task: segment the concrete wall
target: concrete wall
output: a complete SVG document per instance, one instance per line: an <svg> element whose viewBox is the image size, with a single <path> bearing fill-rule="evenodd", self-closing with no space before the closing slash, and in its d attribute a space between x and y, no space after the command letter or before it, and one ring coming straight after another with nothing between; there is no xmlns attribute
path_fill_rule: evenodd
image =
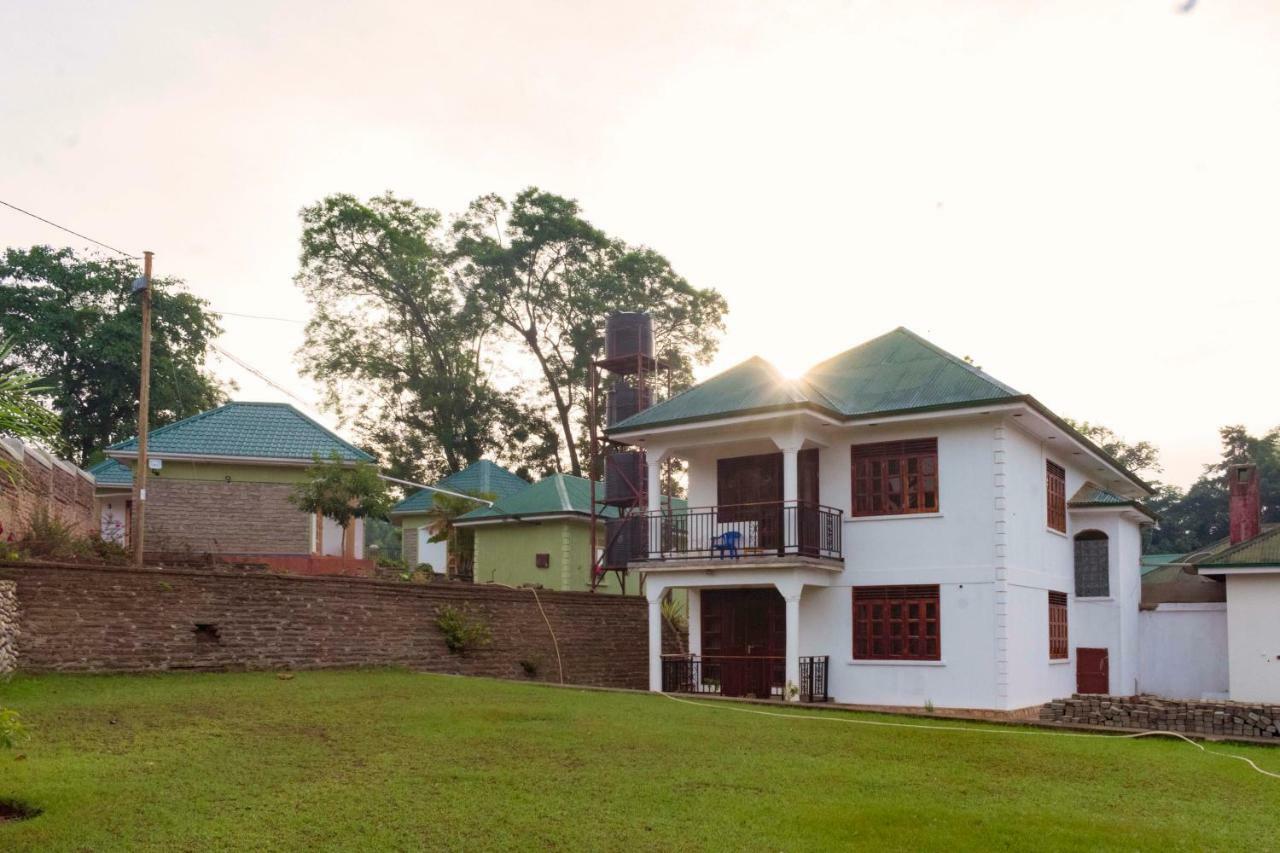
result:
<svg viewBox="0 0 1280 853"><path fill-rule="evenodd" d="M1140 611L1139 617L1141 658L1137 692L1178 699L1198 700L1226 696L1229 688L1227 611L1225 603L1163 603L1153 610Z"/></svg>
<svg viewBox="0 0 1280 853"><path fill-rule="evenodd" d="M1227 617L1230 682L1230 698L1234 701L1280 703L1280 571L1266 574L1227 576Z"/></svg>
<svg viewBox="0 0 1280 853"><path fill-rule="evenodd" d="M179 669L298 669L369 665L402 665L429 671L528 679L522 660L537 664L537 680L558 681L555 646L542 612L555 632L567 683L642 688L647 684L647 607L643 598L540 591L541 612L531 591L446 582L423 585L352 578L316 578L210 571L70 567L0 564L0 582L16 582L22 637L18 667L24 671L122 672ZM469 610L488 625L494 638L490 646L461 654L450 653L434 620L445 604Z"/></svg>
<svg viewBox="0 0 1280 853"><path fill-rule="evenodd" d="M311 554L314 538L314 517L297 509L287 501L293 485L269 480L203 479L173 476L173 466L169 466L158 476L149 477L146 517L147 551L172 553L189 551L196 554ZM270 470L265 468L262 476L270 476Z"/></svg>

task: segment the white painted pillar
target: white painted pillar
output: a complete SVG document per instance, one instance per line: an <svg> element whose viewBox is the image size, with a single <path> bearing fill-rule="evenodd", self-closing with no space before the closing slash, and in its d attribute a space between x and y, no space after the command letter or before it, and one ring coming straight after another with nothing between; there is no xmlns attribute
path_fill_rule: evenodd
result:
<svg viewBox="0 0 1280 853"><path fill-rule="evenodd" d="M785 596L786 631L785 660L785 667L787 691L787 700L792 701L798 701L799 697L798 689L800 684L800 646L799 642L800 620L800 594L798 590L793 594ZM793 694L790 689L794 685L798 690Z"/></svg>
<svg viewBox="0 0 1280 853"><path fill-rule="evenodd" d="M647 478L646 485L648 517L646 521L647 529L647 549L652 559L661 558L662 540L661 536L663 522L659 514L662 507L662 486L661 467L666 455L665 449L649 448L646 452Z"/></svg>
<svg viewBox="0 0 1280 853"><path fill-rule="evenodd" d="M789 502L798 500L798 446L782 447L783 463L783 500Z"/></svg>
<svg viewBox="0 0 1280 853"><path fill-rule="evenodd" d="M661 509L662 490L661 473L662 457L649 454L646 458L647 470L647 508L651 513Z"/></svg>
<svg viewBox="0 0 1280 853"><path fill-rule="evenodd" d="M701 589L688 589L687 619L688 629L688 649L691 654L700 656L702 652L701 635Z"/></svg>
<svg viewBox="0 0 1280 853"><path fill-rule="evenodd" d="M662 625L661 600L664 589L656 585L646 588L646 595L648 599L649 659L649 690L656 692L662 692Z"/></svg>

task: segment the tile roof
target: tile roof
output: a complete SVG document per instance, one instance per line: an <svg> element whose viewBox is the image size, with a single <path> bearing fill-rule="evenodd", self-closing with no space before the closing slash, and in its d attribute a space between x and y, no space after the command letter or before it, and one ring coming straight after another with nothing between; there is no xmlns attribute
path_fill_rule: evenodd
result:
<svg viewBox="0 0 1280 853"><path fill-rule="evenodd" d="M482 459L457 472L448 476L433 484L437 488L467 494L490 494L499 499L506 498L530 487L529 483L507 469L488 460ZM434 493L424 488L408 496L393 507L390 513L403 514L428 511L434 504Z"/></svg>
<svg viewBox="0 0 1280 853"><path fill-rule="evenodd" d="M649 426L666 425L762 411L801 408L817 409L839 417L856 417L917 409L941 408L1021 397L1017 391L906 329L902 326L814 366L799 380L785 380L768 361L755 357L612 427L615 432Z"/></svg>
<svg viewBox="0 0 1280 853"><path fill-rule="evenodd" d="M294 461L310 461L317 455L324 459L336 452L341 459L349 461L373 461L373 457L349 443L290 405L280 403L233 402L151 431L148 442L150 452L158 455L171 454L189 456L264 458ZM137 437L108 447L108 454L137 455Z"/></svg>
<svg viewBox="0 0 1280 853"><path fill-rule="evenodd" d="M94 475L97 486L126 486L131 487L133 482L132 472L129 467L114 459L107 458L97 463L85 470Z"/></svg>

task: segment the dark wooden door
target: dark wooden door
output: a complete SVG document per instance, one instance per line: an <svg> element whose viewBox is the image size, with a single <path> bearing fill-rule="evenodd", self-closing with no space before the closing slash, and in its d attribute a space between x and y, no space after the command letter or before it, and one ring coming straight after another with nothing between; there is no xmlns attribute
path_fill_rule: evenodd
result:
<svg viewBox="0 0 1280 853"><path fill-rule="evenodd" d="M780 594L774 589L732 589L728 590L704 590L701 594L703 679L719 679L722 695L767 698L775 684L780 686L785 676L785 604Z"/></svg>
<svg viewBox="0 0 1280 853"><path fill-rule="evenodd" d="M1109 657L1107 649L1103 648L1076 648L1077 669L1077 692L1083 694L1109 694Z"/></svg>
<svg viewBox="0 0 1280 853"><path fill-rule="evenodd" d="M741 526L754 525L755 535L744 535L744 545L765 550L780 550L784 544L782 499L783 491L783 458L781 453L719 459L717 463L717 520L719 524L732 524Z"/></svg>
<svg viewBox="0 0 1280 853"><path fill-rule="evenodd" d="M816 447L798 452L798 481L797 486L798 504L795 511L796 541L799 553L817 555L820 546L819 483L819 452Z"/></svg>

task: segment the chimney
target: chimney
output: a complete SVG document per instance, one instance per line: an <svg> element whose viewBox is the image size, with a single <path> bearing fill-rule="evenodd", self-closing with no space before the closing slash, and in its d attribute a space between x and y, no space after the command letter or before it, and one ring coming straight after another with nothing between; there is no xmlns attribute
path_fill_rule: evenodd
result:
<svg viewBox="0 0 1280 853"><path fill-rule="evenodd" d="M1232 545L1251 539L1259 535L1261 531L1261 514L1260 487L1257 466L1253 464L1235 464L1228 467L1229 509L1230 541Z"/></svg>

